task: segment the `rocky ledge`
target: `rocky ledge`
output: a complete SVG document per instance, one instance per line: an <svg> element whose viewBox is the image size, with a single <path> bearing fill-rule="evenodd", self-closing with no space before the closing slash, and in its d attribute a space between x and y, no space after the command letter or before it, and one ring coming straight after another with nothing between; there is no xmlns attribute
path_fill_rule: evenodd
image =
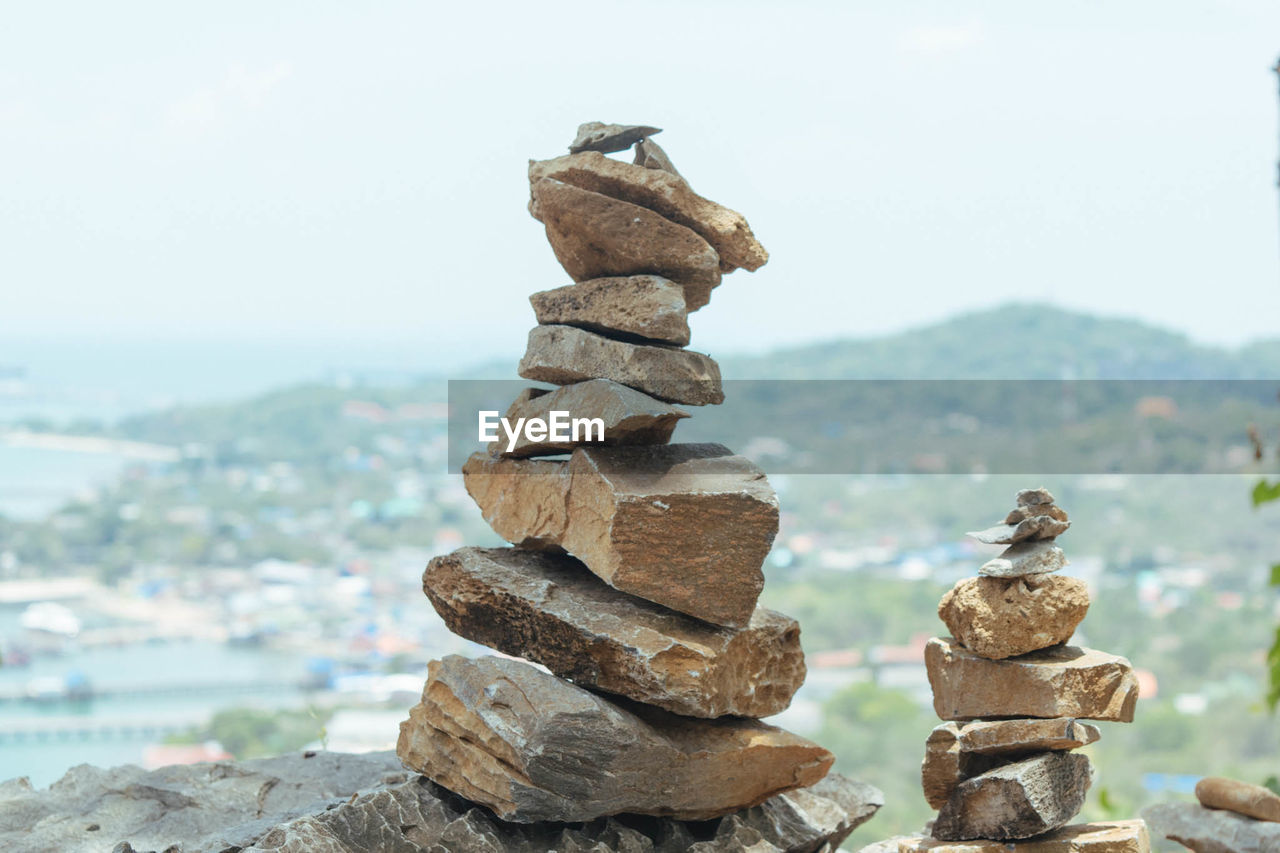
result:
<svg viewBox="0 0 1280 853"><path fill-rule="evenodd" d="M35 790L24 777L0 784L0 849L14 853L145 853L351 853L376 850L388 853L532 853L554 849L566 853L685 853L750 850L756 853L812 853L835 849L854 828L872 816L884 800L878 789L831 774L812 787L776 796L761 805L714 820L697 822L624 815L571 824L511 824L404 769L393 752L358 754L318 752L239 762L222 762L168 767L148 772L132 766L103 769L81 764L45 790Z"/></svg>

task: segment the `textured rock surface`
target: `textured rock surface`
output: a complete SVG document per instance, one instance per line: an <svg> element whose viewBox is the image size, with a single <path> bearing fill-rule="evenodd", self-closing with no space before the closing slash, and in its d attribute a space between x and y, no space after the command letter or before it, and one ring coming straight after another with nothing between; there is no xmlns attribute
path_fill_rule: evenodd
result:
<svg viewBox="0 0 1280 853"><path fill-rule="evenodd" d="M571 152L589 151L611 153L623 151L645 138L663 132L660 128L638 125L607 124L593 121L580 124L575 138L568 147Z"/></svg>
<svg viewBox="0 0 1280 853"><path fill-rule="evenodd" d="M397 751L405 765L464 797L487 806L503 819L517 821L584 821L619 813L649 814L687 819L708 819L759 804L784 791L811 785L826 775L834 756L812 742L756 721L740 719L694 720L635 703L617 704L522 662L489 657L473 660L452 656L432 663L422 699L402 725Z"/></svg>
<svg viewBox="0 0 1280 853"><path fill-rule="evenodd" d="M1066 825L1081 809L1092 778L1088 757L1074 753L1050 752L993 769L959 784L934 821L932 833L939 840L962 840L981 839L1004 840L1029 838Z"/></svg>
<svg viewBox="0 0 1280 853"><path fill-rule="evenodd" d="M920 836L901 840L894 853L1014 853L1078 853L1148 853L1151 849L1147 826L1140 820L1069 825L1036 839L1017 842L1016 847L1000 841L981 840L952 842Z"/></svg>
<svg viewBox="0 0 1280 853"><path fill-rule="evenodd" d="M1158 838L1168 838L1197 853L1277 853L1280 849L1280 823L1256 820L1230 811L1206 808L1196 803L1164 803L1143 809L1142 815L1149 825L1151 833Z"/></svg>
<svg viewBox="0 0 1280 853"><path fill-rule="evenodd" d="M604 423L604 442L584 441L573 442L571 432L569 441L530 441L522 430L510 452L506 436L499 430L499 441L491 445L491 453L504 456L519 457L565 453L580 445L602 446L664 444L668 442L679 420L689 416L687 412L623 385L604 379L596 379L550 390L525 388L507 410L505 416L513 425L518 418L548 418L551 411L568 411L571 417L601 418Z"/></svg>
<svg viewBox="0 0 1280 853"><path fill-rule="evenodd" d="M631 336L681 346L691 342L683 287L660 276L640 275L591 279L551 290L534 293L529 297L539 324L550 325L570 325L613 336Z"/></svg>
<svg viewBox="0 0 1280 853"><path fill-rule="evenodd" d="M983 658L948 639L933 638L926 646L925 660L937 715L945 720L1003 717L1071 717L1131 723L1138 695L1138 682L1127 659L1086 648L1059 645L1016 658L997 660Z"/></svg>
<svg viewBox="0 0 1280 853"><path fill-rule="evenodd" d="M751 617L764 582L761 567L778 529L778 502L763 473L752 463L717 444L678 444L648 447L577 448L567 462L501 459L475 453L463 467L465 485L496 533L515 545L544 548L558 545L615 588L718 625L744 626Z"/></svg>
<svg viewBox="0 0 1280 853"><path fill-rule="evenodd" d="M1068 515L1065 511L1053 504L1040 504L1032 506L1020 506L1011 511L1005 518L1005 524L1016 524L1028 518L1033 518L1039 516L1047 516L1053 519L1064 522L1070 521Z"/></svg>
<svg viewBox="0 0 1280 853"><path fill-rule="evenodd" d="M1036 507L1042 505L1051 505L1055 503L1055 497L1046 489L1042 487L1038 488L1021 490L1016 493L1015 500L1018 506L1027 506Z"/></svg>
<svg viewBox="0 0 1280 853"><path fill-rule="evenodd" d="M509 549L464 548L431 561L423 577L424 590L452 632L509 654L540 662L559 676L686 716L714 718L729 714L757 718L782 712L804 679L805 668L798 623L780 614L758 607L744 629L721 628L613 590L572 557Z"/></svg>
<svg viewBox="0 0 1280 853"><path fill-rule="evenodd" d="M1071 750L1097 741L1101 735L1096 727L1073 719L1017 719L963 723L949 722L935 728L926 742L926 754L922 766L922 785L926 799L935 810L942 807L960 782L1005 763L1016 761L1038 752Z"/></svg>
<svg viewBox="0 0 1280 853"><path fill-rule="evenodd" d="M679 173L664 150L656 143L649 139L643 139L636 146L634 163L652 169L661 169L679 177Z"/></svg>
<svg viewBox="0 0 1280 853"><path fill-rule="evenodd" d="M1223 777L1205 777L1196 784L1195 793L1201 804L1209 808L1223 809L1263 821L1280 822L1280 797L1265 787Z"/></svg>
<svg viewBox="0 0 1280 853"><path fill-rule="evenodd" d="M133 765L106 769L80 764L46 790L34 790L23 778L0 784L0 848L10 853L44 851L105 853L122 841L141 851L162 850L181 843L183 851L220 851L248 847L278 823L339 806L359 791L382 784L400 784L409 777L391 752L354 755L320 752L307 759L301 754L239 762L223 762L167 767L147 772Z"/></svg>
<svg viewBox="0 0 1280 853"><path fill-rule="evenodd" d="M645 207L544 177L533 184L531 214L544 224L548 240L563 269L577 282L600 277L657 274L683 285L688 309L693 311L708 303L711 292L721 281L720 257L710 243L689 228L664 217ZM665 172L609 160L647 176L659 176L679 180Z"/></svg>
<svg viewBox="0 0 1280 853"><path fill-rule="evenodd" d="M939 605L938 614L956 639L969 649L982 657L1000 659L1024 654L1068 641L1088 611L1090 601L1086 584L1080 579L1054 575L1032 575L1012 578L979 577L963 579L944 595Z"/></svg>
<svg viewBox="0 0 1280 853"><path fill-rule="evenodd" d="M740 214L696 194L684 179L671 172L623 162L592 153L571 155L543 161L530 161L529 180L533 185L543 179L552 179L647 208L678 224L688 227L706 240L718 253L723 265L730 269L741 267L753 272L768 261L768 253L754 236L745 218ZM704 305L690 301L690 311Z"/></svg>
<svg viewBox="0 0 1280 853"><path fill-rule="evenodd" d="M687 350L615 340L575 327L559 325L539 325L530 330L526 352L519 365L519 375L527 379L565 385L597 378L609 379L665 401L693 405L720 404L724 398L718 364L708 356Z"/></svg>
<svg viewBox="0 0 1280 853"><path fill-rule="evenodd" d="M1051 539L1065 532L1070 526L1070 522L1056 519L1049 515L1032 515L1024 509L1015 511L1022 517L1015 523L1006 523L982 530L965 534L985 544L1011 544L1031 540Z"/></svg>
<svg viewBox="0 0 1280 853"><path fill-rule="evenodd" d="M979 570L980 575L995 577L1014 577L1055 572L1066 566L1068 562L1062 550L1050 540L1023 541L1005 549L1000 555L981 566Z"/></svg>

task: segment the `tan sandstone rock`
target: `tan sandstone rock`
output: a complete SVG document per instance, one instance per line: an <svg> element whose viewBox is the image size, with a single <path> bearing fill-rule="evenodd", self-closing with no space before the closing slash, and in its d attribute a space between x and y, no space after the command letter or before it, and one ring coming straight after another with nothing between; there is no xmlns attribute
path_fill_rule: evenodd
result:
<svg viewBox="0 0 1280 853"><path fill-rule="evenodd" d="M1038 752L1071 750L1097 741L1101 735L1096 727L1070 718L1060 719L1016 719L962 723L948 722L935 728L926 742L926 754L922 766L922 785L926 799L933 808L940 809L960 782L998 766L1016 761Z"/></svg>
<svg viewBox="0 0 1280 853"><path fill-rule="evenodd" d="M1048 752L995 768L960 783L940 810L931 830L934 838L953 841L978 839L1007 840L1030 838L1066 825L1082 808L1091 780L1090 764L1086 756L1074 753Z"/></svg>
<svg viewBox="0 0 1280 853"><path fill-rule="evenodd" d="M997 557L982 565L979 570L980 575L991 577L1014 577L1055 572L1069 564L1061 548L1055 545L1052 539L1023 541L1009 546Z"/></svg>
<svg viewBox="0 0 1280 853"><path fill-rule="evenodd" d="M933 638L926 646L925 660L937 715L944 720L1009 717L1076 718L1124 722L1132 722L1138 694L1138 683L1130 663L1124 658L1085 648L1069 646L1055 646L1015 658L994 661L980 656L949 639Z"/></svg>
<svg viewBox="0 0 1280 853"><path fill-rule="evenodd" d="M452 632L505 653L536 661L561 677L686 716L708 718L725 716L766 717L783 711L805 678L805 668L798 623L782 614L757 607L746 628L724 629L614 590L572 557L511 549L464 548L431 561L423 577L424 590Z"/></svg>
<svg viewBox="0 0 1280 853"><path fill-rule="evenodd" d="M1026 519L1041 516L1047 516L1055 520L1065 522L1069 521L1068 515L1063 509L1052 504L1040 504L1033 506L1020 506L1011 511L1004 520L1005 524L1017 524Z"/></svg>
<svg viewBox="0 0 1280 853"><path fill-rule="evenodd" d="M531 213L542 222L556 257L575 282L601 277L655 274L683 285L688 310L694 310L708 303L711 292L721 281L720 257L714 248L694 231L647 208L546 177L533 183ZM673 177L664 172L602 158L649 176Z"/></svg>
<svg viewBox="0 0 1280 853"><path fill-rule="evenodd" d="M519 375L528 379L563 385L599 378L608 379L668 402L696 405L720 404L724 398L718 365L708 356L686 350L619 341L570 326L540 325L530 330L526 352L518 368Z"/></svg>
<svg viewBox="0 0 1280 853"><path fill-rule="evenodd" d="M981 577L963 579L943 596L937 613L956 639L970 650L983 657L1001 659L1024 654L1068 641L1087 613L1090 603L1087 586L1082 580L1058 575L1031 575L1011 578Z"/></svg>
<svg viewBox="0 0 1280 853"><path fill-rule="evenodd" d="M705 239L717 252L723 265L730 270L739 266L753 272L768 261L768 253L755 237L745 218L737 212L699 196L682 177L671 172L623 162L594 153L582 153L541 161L531 161L529 171L531 185L543 179L552 179L649 209L671 221L691 229ZM690 299L690 311L706 303Z"/></svg>
<svg viewBox="0 0 1280 853"><path fill-rule="evenodd" d="M529 297L539 324L548 325L554 324L574 326L607 335L639 338L682 346L689 344L690 336L683 287L658 276L640 275L591 279L575 284L533 294Z"/></svg>
<svg viewBox="0 0 1280 853"><path fill-rule="evenodd" d="M686 819L707 819L761 803L780 792L817 783L828 771L834 756L814 743L758 721L741 719L695 720L634 703L617 704L522 662L489 657L473 660L452 656L431 663L422 699L401 726L397 753L406 766L470 800L485 805L508 822L584 821L619 813L663 815Z"/></svg>
<svg viewBox="0 0 1280 853"><path fill-rule="evenodd" d="M1079 853L1150 853L1151 848L1147 827L1142 820L1121 821L1068 825L1036 839L1020 841L1014 846L1002 841L982 840L953 842L918 836L901 840L897 848L898 853L1014 853Z"/></svg>
<svg viewBox="0 0 1280 853"><path fill-rule="evenodd" d="M1032 489L1024 489L1017 492L1015 498L1016 504L1021 507L1025 506L1034 507L1044 505L1051 505L1055 503L1055 497L1046 489L1041 487Z"/></svg>
<svg viewBox="0 0 1280 853"><path fill-rule="evenodd" d="M577 448L568 462L497 459L482 453L473 454L463 469L466 486L495 532L510 542L528 547L559 546L582 561L590 570L617 589L719 625L741 627L750 620L764 581L761 567L778 529L778 501L764 474L752 463L717 444L677 444L647 447Z"/></svg>
<svg viewBox="0 0 1280 853"><path fill-rule="evenodd" d="M607 124L594 121L580 124L575 138L568 147L571 152L591 151L609 153L624 151L632 145L662 131L660 128L638 125Z"/></svg>
<svg viewBox="0 0 1280 853"><path fill-rule="evenodd" d="M505 435L499 430L499 441L490 446L491 454L516 457L561 454L583 445L599 446L667 444L679 420L688 417L687 412L625 386L601 378L564 386L554 390L527 388L520 393L504 415L510 423L516 424L520 418L550 418L552 411L569 412L572 418L600 418L604 423L604 441L588 440L584 430L575 442L571 430L567 441L532 441L522 430L512 447Z"/></svg>
<svg viewBox="0 0 1280 853"><path fill-rule="evenodd" d="M1265 787L1223 777L1205 777L1196 784L1195 795L1204 807L1225 810L1263 821L1280 822L1280 797Z"/></svg>

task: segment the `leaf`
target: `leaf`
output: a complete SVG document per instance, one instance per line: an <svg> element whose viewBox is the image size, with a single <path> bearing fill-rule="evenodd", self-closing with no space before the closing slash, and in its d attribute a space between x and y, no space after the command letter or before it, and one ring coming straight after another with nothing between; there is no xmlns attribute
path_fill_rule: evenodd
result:
<svg viewBox="0 0 1280 853"><path fill-rule="evenodd" d="M1277 628L1274 641L1267 655L1268 679L1268 689L1266 695L1266 700L1270 711L1274 713L1280 701L1280 628Z"/></svg>
<svg viewBox="0 0 1280 853"><path fill-rule="evenodd" d="M1269 584L1272 586L1280 586L1280 563L1276 563L1271 566L1270 571L1270 577Z"/></svg>
<svg viewBox="0 0 1280 853"><path fill-rule="evenodd" d="M1271 501L1280 500L1280 480L1273 483L1269 483L1264 479L1258 481L1252 492L1252 501L1255 508Z"/></svg>
<svg viewBox="0 0 1280 853"><path fill-rule="evenodd" d="M1266 787L1274 793L1280 794L1280 778L1275 775L1270 775L1263 783L1263 787Z"/></svg>

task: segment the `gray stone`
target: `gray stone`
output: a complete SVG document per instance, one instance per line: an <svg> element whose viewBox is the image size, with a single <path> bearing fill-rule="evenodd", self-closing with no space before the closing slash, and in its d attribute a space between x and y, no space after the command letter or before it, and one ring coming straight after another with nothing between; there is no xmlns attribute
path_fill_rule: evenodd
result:
<svg viewBox="0 0 1280 853"><path fill-rule="evenodd" d="M422 579L425 593L453 633L508 654L539 662L563 678L689 717L710 718L725 716L764 717L783 712L804 680L805 668L798 623L784 615L758 607L747 626L739 630L718 627L614 590L572 557L513 549L464 548L431 561Z"/></svg>
<svg viewBox="0 0 1280 853"><path fill-rule="evenodd" d="M679 173L664 150L656 143L649 139L642 139L636 146L634 163L650 169L659 169L679 177Z"/></svg>
<svg viewBox="0 0 1280 853"><path fill-rule="evenodd" d="M507 457L522 457L559 454L572 451L577 446L615 446L667 444L679 420L689 416L687 412L630 388L605 379L596 379L565 386L552 390L529 388L522 390L504 415L512 425L520 418L549 418L552 411L570 412L570 417L600 418L604 423L604 441L587 441L585 430L575 442L571 430L567 441L531 441L522 430L509 451L509 441L499 429L499 441L491 445L491 453Z"/></svg>
<svg viewBox="0 0 1280 853"><path fill-rule="evenodd" d="M1025 517L1015 524L1001 524L981 531L967 532L968 536L986 544L1014 544L1028 540L1036 540L1051 539L1065 532L1070 526L1070 521L1060 521L1047 515Z"/></svg>
<svg viewBox="0 0 1280 853"><path fill-rule="evenodd" d="M1035 574L1043 574L1057 571L1069 564L1061 548L1055 545L1051 539L1022 542L1009 546L997 557L980 566L979 574L988 577L1017 577Z"/></svg>
<svg viewBox="0 0 1280 853"><path fill-rule="evenodd" d="M683 346L691 342L683 287L659 276L640 275L591 279L551 290L534 293L529 297L539 324L574 326L609 336Z"/></svg>
<svg viewBox="0 0 1280 853"><path fill-rule="evenodd" d="M569 146L569 152L576 153L586 151L594 151L607 154L623 151L648 137L663 132L660 128L638 125L605 124L597 121L580 124L575 138Z"/></svg>
<svg viewBox="0 0 1280 853"><path fill-rule="evenodd" d="M1009 843L995 840L941 841L925 836L919 836L899 839L896 845L884 853L1015 853L1115 853L1150 853L1151 847L1146 825L1140 820L1119 821L1069 825L1034 839Z"/></svg>
<svg viewBox="0 0 1280 853"><path fill-rule="evenodd" d="M1256 820L1230 811L1207 808L1197 803L1163 803L1143 809L1142 814L1154 836L1170 839L1197 853L1280 853L1280 823Z"/></svg>
<svg viewBox="0 0 1280 853"><path fill-rule="evenodd" d="M989 840L1012 840L1029 838L1066 826L1082 807L1091 781L1091 768L1086 756L1074 753L1050 752L993 769L960 783L940 811L933 825L932 834L938 840L954 841L980 839Z"/></svg>
<svg viewBox="0 0 1280 853"><path fill-rule="evenodd" d="M600 378L611 380L667 402L695 405L720 404L724 397L718 365L708 356L687 350L638 344L612 339L570 326L547 325L534 327L529 334L527 349L518 369L520 375L526 379L564 385Z"/></svg>
<svg viewBox="0 0 1280 853"><path fill-rule="evenodd" d="M451 656L431 663L422 699L402 724L396 752L407 766L471 801L490 807L501 819L522 823L545 821L585 821L626 812L693 820L710 819L760 804L778 793L814 784L825 776L835 758L827 750L805 739L759 721L737 718L700 721L636 703L611 701L521 661L488 657L472 660Z"/></svg>

